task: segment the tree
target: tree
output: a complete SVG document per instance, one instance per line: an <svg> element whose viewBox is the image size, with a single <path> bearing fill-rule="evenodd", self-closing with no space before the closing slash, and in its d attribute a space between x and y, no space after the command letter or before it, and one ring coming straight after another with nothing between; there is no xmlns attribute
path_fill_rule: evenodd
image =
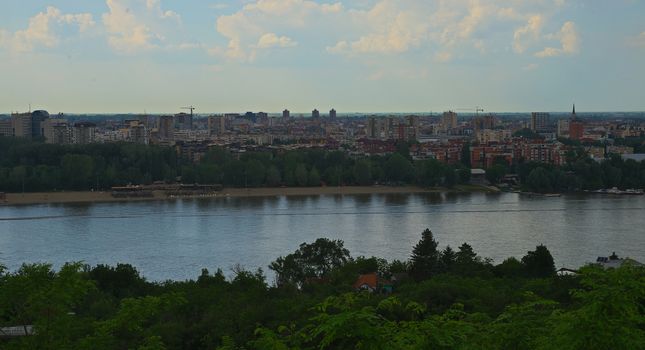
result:
<svg viewBox="0 0 645 350"><path fill-rule="evenodd" d="M450 270L456 261L457 256L453 249L448 245L441 253L440 258L441 268L445 271L446 271Z"/></svg>
<svg viewBox="0 0 645 350"><path fill-rule="evenodd" d="M503 165L497 164L496 164L486 170L486 176L487 180L493 184L495 184L499 183L502 178L505 174L506 173L506 169Z"/></svg>
<svg viewBox="0 0 645 350"><path fill-rule="evenodd" d="M542 167L538 167L532 170L531 170L528 176L527 181L527 185L532 191L539 192L548 192L552 191L552 188L549 174L546 169Z"/></svg>
<svg viewBox="0 0 645 350"><path fill-rule="evenodd" d="M477 256L473 249L469 244L465 243L463 243L459 248L458 252L456 254L456 263L457 263L461 265L467 265L476 262Z"/></svg>
<svg viewBox="0 0 645 350"><path fill-rule="evenodd" d="M412 177L414 169L410 161L398 153L393 153L389 158L384 165L385 169L385 174L388 181L399 182L405 182L409 181Z"/></svg>
<svg viewBox="0 0 645 350"><path fill-rule="evenodd" d="M308 185L314 187L320 186L320 176L318 170L317 171L316 167L313 167L309 173L308 178Z"/></svg>
<svg viewBox="0 0 645 350"><path fill-rule="evenodd" d="M332 240L325 238L319 238L312 244L302 243L295 252L284 257L281 256L270 264L268 267L276 273L276 282L279 286L291 284L300 287L305 283L307 279L327 277L330 272L345 265L351 258L348 250L344 248L344 242L341 240Z"/></svg>
<svg viewBox="0 0 645 350"><path fill-rule="evenodd" d="M308 173L305 165L301 163L302 164L298 164L296 168L294 173L295 179L297 185L302 187L307 185L308 181Z"/></svg>
<svg viewBox="0 0 645 350"><path fill-rule="evenodd" d="M353 174L355 181L358 185L365 186L372 185L371 165L369 160L362 159L357 161L353 169Z"/></svg>
<svg viewBox="0 0 645 350"><path fill-rule="evenodd" d="M439 253L437 249L438 243L434 240L432 232L428 229L425 229L422 234L422 238L413 249L410 269L411 275L415 280L420 281L429 278L433 273L437 272L439 257Z"/></svg>
<svg viewBox="0 0 645 350"><path fill-rule="evenodd" d="M246 184L251 187L258 187L264 183L265 175L265 168L263 164L259 160L255 159L250 159L246 164L245 170Z"/></svg>
<svg viewBox="0 0 645 350"><path fill-rule="evenodd" d="M535 251L529 251L521 260L524 265L526 273L531 277L535 277L540 278L554 276L556 271L553 257L545 245L540 245L536 247Z"/></svg>
<svg viewBox="0 0 645 350"><path fill-rule="evenodd" d="M268 186L277 186L279 185L281 181L280 174L278 169L275 165L271 165L268 169L267 171L266 178L266 182Z"/></svg>

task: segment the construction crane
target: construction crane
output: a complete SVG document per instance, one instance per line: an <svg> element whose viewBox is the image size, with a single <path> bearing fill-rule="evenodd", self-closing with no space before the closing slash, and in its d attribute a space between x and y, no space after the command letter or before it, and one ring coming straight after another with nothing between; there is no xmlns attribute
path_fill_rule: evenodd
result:
<svg viewBox="0 0 645 350"><path fill-rule="evenodd" d="M458 108L454 110L459 111L466 111L475 112L475 116L478 117L479 112L484 112L484 110L483 108L479 106L475 106L474 108Z"/></svg>
<svg viewBox="0 0 645 350"><path fill-rule="evenodd" d="M190 114L192 118L193 114L193 112L196 108L191 105L192 106L182 107L180 109L190 110Z"/></svg>

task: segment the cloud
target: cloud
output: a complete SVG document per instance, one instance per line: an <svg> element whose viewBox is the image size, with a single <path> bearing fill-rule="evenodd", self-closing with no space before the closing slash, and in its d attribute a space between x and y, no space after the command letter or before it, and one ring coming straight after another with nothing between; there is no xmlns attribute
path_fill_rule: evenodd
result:
<svg viewBox="0 0 645 350"><path fill-rule="evenodd" d="M536 15L530 16L526 25L515 30L513 37L514 39L513 46L513 50L517 53L523 53L526 49L527 44L524 40L533 41L538 39L544 22L544 18L538 14Z"/></svg>
<svg viewBox="0 0 645 350"><path fill-rule="evenodd" d="M523 66L523 70L528 71L532 71L537 69L538 67L539 69L539 65L535 63L531 63L524 67Z"/></svg>
<svg viewBox="0 0 645 350"><path fill-rule="evenodd" d="M449 52L440 52L436 54L435 55L435 61L438 62L442 63L449 62L452 58L452 54Z"/></svg>
<svg viewBox="0 0 645 350"><path fill-rule="evenodd" d="M28 28L11 33L5 30L0 30L0 46L5 47L14 52L28 52L33 50L39 46L49 47L49 48L57 46L61 40L56 30L65 25L73 25L78 27L79 32L85 32L91 27L95 25L92 15L88 13L70 14L64 14L57 8L49 6L45 12L41 12L30 18Z"/></svg>
<svg viewBox="0 0 645 350"><path fill-rule="evenodd" d="M103 14L102 18L107 34L109 45L115 50L122 53L128 53L160 47L166 39L163 33L164 26L163 21L169 20L177 24L181 24L181 18L176 12L162 10L160 0L106 0L106 4L109 10L109 12ZM165 45L168 47L175 47L178 45Z"/></svg>
<svg viewBox="0 0 645 350"><path fill-rule="evenodd" d="M355 59L370 59L371 55L400 56L412 51L425 53L427 57L441 58L466 57L465 52L480 54L499 52L500 38L513 38L510 44L516 53L521 54L543 41L555 39L543 36L542 31L557 8L558 0L542 0L538 2L515 0L502 3L491 0L452 0L418 1L374 0L360 2L361 6L346 8L339 2L324 3L310 0L250 0L238 11L231 14L219 16L216 23L217 32L227 41L209 49L210 54L232 60L251 62L257 57L261 49L278 46L293 46L287 40L281 44L277 41L278 35L261 38L268 33L280 33L288 40L295 32L303 49L315 49L314 44L329 54L343 55ZM576 43L570 44L571 31L565 28L557 39L568 48L558 49L568 53L575 51Z"/></svg>
<svg viewBox="0 0 645 350"><path fill-rule="evenodd" d="M627 39L628 46L645 48L645 30L638 35Z"/></svg>
<svg viewBox="0 0 645 350"><path fill-rule="evenodd" d="M297 42L293 41L290 37L282 36L278 37L275 33L267 33L260 37L256 48L266 49L267 48L278 47L282 48L291 47L297 46Z"/></svg>
<svg viewBox="0 0 645 350"><path fill-rule="evenodd" d="M320 3L308 0L259 0L247 4L240 10L232 14L219 16L216 22L216 31L228 41L226 47L217 46L210 49L209 54L216 56L223 57L229 60L248 62L254 61L258 54L258 50L268 49L274 47L292 47L298 44L288 36L277 36L275 32L292 31L299 29L311 30L311 25L314 20L320 20L320 16L332 15L340 12L344 9L340 3Z"/></svg>
<svg viewBox="0 0 645 350"><path fill-rule="evenodd" d="M570 55L578 53L580 45L579 35L578 34L574 22L569 21L564 23L564 24L558 33L548 35L547 38L556 39L560 40L561 48L551 47L546 47L541 51L537 52L534 56L543 58L548 57L553 57L563 55Z"/></svg>

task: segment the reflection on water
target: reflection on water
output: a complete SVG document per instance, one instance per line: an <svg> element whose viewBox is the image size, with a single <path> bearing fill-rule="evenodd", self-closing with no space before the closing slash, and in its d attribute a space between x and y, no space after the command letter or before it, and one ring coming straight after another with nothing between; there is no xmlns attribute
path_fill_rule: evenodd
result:
<svg viewBox="0 0 645 350"><path fill-rule="evenodd" d="M126 262L134 264L148 277L154 280L195 278L202 267L226 269L239 263L248 268L266 267L271 260L295 250L301 242L310 242L321 236L344 240L353 255L378 256L390 259L406 259L424 227L432 229L441 246L458 246L464 242L470 243L478 253L499 262L510 256L520 257L540 243L548 244L559 266L576 267L611 251L645 261L645 238L641 231L645 224L645 199L641 196L610 197L573 195L556 198L531 198L510 194L429 194L391 194L199 199L151 202L0 207L0 262L15 270L22 262L51 262L58 266L67 261L84 261L91 264Z"/></svg>

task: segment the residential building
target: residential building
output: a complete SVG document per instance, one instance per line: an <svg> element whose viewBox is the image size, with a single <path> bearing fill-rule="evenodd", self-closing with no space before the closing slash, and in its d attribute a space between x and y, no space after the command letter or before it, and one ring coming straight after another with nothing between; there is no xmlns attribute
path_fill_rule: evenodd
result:
<svg viewBox="0 0 645 350"><path fill-rule="evenodd" d="M208 119L208 126L209 134L210 136L223 134L226 130L226 121L224 116L209 116Z"/></svg>
<svg viewBox="0 0 645 350"><path fill-rule="evenodd" d="M71 131L69 127L68 123L66 119L58 118L51 118L42 122L43 135L45 138L45 142L51 144L71 144Z"/></svg>
<svg viewBox="0 0 645 350"><path fill-rule="evenodd" d="M456 113L452 111L448 111L443 113L441 120L440 127L441 125L441 131L446 132L450 131L449 130L457 128L457 113Z"/></svg>
<svg viewBox="0 0 645 350"><path fill-rule="evenodd" d="M173 116L160 116L159 119L158 131L158 135L159 139L164 140L172 140L174 137L174 131L175 129L174 124L174 120Z"/></svg>
<svg viewBox="0 0 645 350"><path fill-rule="evenodd" d="M335 120L337 116L337 114L336 110L332 108L329 113L329 117L331 120Z"/></svg>
<svg viewBox="0 0 645 350"><path fill-rule="evenodd" d="M72 135L72 140L74 144L89 144L95 142L96 124L89 122L79 122L74 124Z"/></svg>
<svg viewBox="0 0 645 350"><path fill-rule="evenodd" d="M0 136L9 137L9 136L13 136L13 132L12 121L10 120L0 120Z"/></svg>
<svg viewBox="0 0 645 350"><path fill-rule="evenodd" d="M181 130L192 130L193 126L193 114L183 113L184 112L175 115L175 125L176 129Z"/></svg>
<svg viewBox="0 0 645 350"><path fill-rule="evenodd" d="M567 119L562 119L557 121L557 136L560 137L568 137L569 135L569 120Z"/></svg>
<svg viewBox="0 0 645 350"><path fill-rule="evenodd" d="M11 115L12 127L13 130L12 135L16 137L31 138L32 136L32 122L31 113L15 113Z"/></svg>
<svg viewBox="0 0 645 350"><path fill-rule="evenodd" d="M320 113L317 109L313 109L311 117L316 119L320 117Z"/></svg>
<svg viewBox="0 0 645 350"><path fill-rule="evenodd" d="M532 131L539 132L544 131L549 129L550 124L549 123L550 116L549 113L541 112L532 112L531 115L531 125L530 127Z"/></svg>

